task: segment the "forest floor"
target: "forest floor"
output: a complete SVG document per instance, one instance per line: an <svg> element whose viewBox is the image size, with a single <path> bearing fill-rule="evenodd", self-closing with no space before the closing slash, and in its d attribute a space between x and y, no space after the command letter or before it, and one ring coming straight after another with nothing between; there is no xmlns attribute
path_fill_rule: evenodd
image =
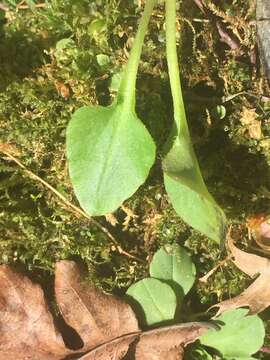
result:
<svg viewBox="0 0 270 360"><path fill-rule="evenodd" d="M116 0L53 0L46 4L28 6L22 2L18 6L8 3L0 8L0 137L2 153L0 159L0 264L14 264L28 272L45 287L50 287L55 262L60 259L74 259L87 265L92 280L106 291L121 294L135 281L146 276L151 255L162 245L172 243L184 244L196 265L198 279L220 263L215 273L204 283L199 281L189 295L189 300L195 312L204 312L211 305L238 294L250 284L250 280L229 261L223 261L227 255L219 246L185 224L176 214L168 200L162 180L161 161L159 156L145 184L113 214L92 221L71 205L79 206L75 198L68 175L65 148L66 127L74 110L85 104L109 105L116 93L122 68L126 61L144 2L139 0L120 1ZM255 1L249 0L207 1L207 12L202 11L197 5L201 1L182 0L178 10L180 66L187 117L203 176L211 193L225 212L239 247L268 256L267 252L248 240L248 220L260 214L268 214L270 209L270 98L269 87L261 69L257 47ZM158 145L159 154L172 122L172 105L165 53L164 10L161 0L153 14L143 52L137 83L137 111ZM262 315L268 324L268 312Z"/></svg>

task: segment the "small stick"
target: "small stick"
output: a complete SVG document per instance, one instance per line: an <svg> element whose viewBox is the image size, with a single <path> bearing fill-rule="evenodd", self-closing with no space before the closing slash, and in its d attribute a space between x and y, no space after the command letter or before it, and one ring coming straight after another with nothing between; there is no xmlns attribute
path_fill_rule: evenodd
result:
<svg viewBox="0 0 270 360"><path fill-rule="evenodd" d="M89 220L105 234L115 246L118 252L136 261L141 263L145 263L145 261L129 253L122 248L114 237L109 231L108 229L101 224L96 220L91 217L80 208L73 204L60 193L51 185L28 169L15 157L5 149L2 149L0 144L0 151L7 156L9 160L11 160L17 164L21 168L32 178L43 184L43 185L57 196L72 212Z"/></svg>
<svg viewBox="0 0 270 360"><path fill-rule="evenodd" d="M193 0L200 10L205 14L205 5L204 1L198 0Z"/></svg>
<svg viewBox="0 0 270 360"><path fill-rule="evenodd" d="M220 261L217 265L206 274L203 277L199 278L199 281L206 284L210 276L211 276L216 272L218 268L223 266L226 263L232 258L234 257L231 255L229 256L227 256L224 260Z"/></svg>
<svg viewBox="0 0 270 360"><path fill-rule="evenodd" d="M16 7L18 10L23 9L29 9L30 7L29 5L25 4L25 1L21 1ZM47 4L45 3L41 3L37 4L33 4L33 7L38 8L46 8L47 6Z"/></svg>

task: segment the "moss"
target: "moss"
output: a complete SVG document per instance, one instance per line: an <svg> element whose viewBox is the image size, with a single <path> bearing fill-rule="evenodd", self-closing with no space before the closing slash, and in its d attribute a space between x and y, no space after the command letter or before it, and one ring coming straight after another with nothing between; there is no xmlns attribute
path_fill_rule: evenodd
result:
<svg viewBox="0 0 270 360"><path fill-rule="evenodd" d="M0 127L1 141L16 146L18 157L28 168L49 183L69 200L76 204L67 172L65 153L65 130L71 113L83 104L109 104L114 97L118 78L127 57L136 28L140 2L90 1L52 0L48 8L36 11L11 9L6 15L5 25L1 19L0 60ZM269 210L269 139L270 128L269 121L270 103L266 96L268 87L250 61L250 50L255 46L255 27L246 25L255 18L251 2L235 1L218 6L212 4L212 12L223 19L230 34L238 34L239 49L233 51L220 40L214 20L205 21L197 6L183 0L179 10L181 68L187 112L195 147L203 173L210 190L224 209L231 223L238 227L242 238L246 238L245 222L248 215ZM85 262L90 270L91 279L107 290L121 293L134 281L145 276L149 265L139 263L119 254L115 247L103 233L86 219L76 217L48 190L3 156L0 162L0 250L2 263L20 262L33 272L42 270L46 274L52 273L55 260L73 258ZM211 269L222 257L219 247L187 226L176 215L168 201L162 182L160 154L148 180L114 215L118 221L117 225L105 224L123 248L135 255L150 260L153 253L162 244L174 242L184 244L192 255L200 276ZM137 88L137 110L158 144L159 154L171 124L172 108L165 56L164 30L161 18L163 12L161 3L155 11L141 62ZM247 279L230 264L216 271L207 285L198 285L193 295L194 310L203 310L215 302L236 294L247 285ZM254 109L256 120L260 121L262 132L261 139L251 138L248 130L240 120L245 109ZM213 109L222 103L227 113L224 120L211 115ZM97 61L101 55L106 57L106 62Z"/></svg>

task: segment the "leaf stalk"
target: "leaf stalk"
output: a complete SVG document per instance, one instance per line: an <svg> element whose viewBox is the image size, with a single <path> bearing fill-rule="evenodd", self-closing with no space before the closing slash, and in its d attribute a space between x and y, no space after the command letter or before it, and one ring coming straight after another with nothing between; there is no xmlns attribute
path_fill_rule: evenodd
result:
<svg viewBox="0 0 270 360"><path fill-rule="evenodd" d="M176 0L166 0L166 53L167 57L168 69L169 76L174 108L174 117L175 125L177 129L177 133L185 132L186 135L189 135L189 131L185 113L185 108L182 93L179 69L177 49L176 34L177 29L176 24Z"/></svg>
<svg viewBox="0 0 270 360"><path fill-rule="evenodd" d="M142 50L144 40L148 25L152 12L157 0L147 0L138 28L126 67L122 76L122 80L121 81L117 98L117 103L124 103L126 109L130 110L135 111L136 80L137 76L138 68Z"/></svg>

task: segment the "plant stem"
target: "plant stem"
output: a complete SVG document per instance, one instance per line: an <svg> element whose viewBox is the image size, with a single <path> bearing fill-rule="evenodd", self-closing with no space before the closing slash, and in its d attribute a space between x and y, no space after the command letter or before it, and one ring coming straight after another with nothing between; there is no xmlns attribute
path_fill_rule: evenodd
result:
<svg viewBox="0 0 270 360"><path fill-rule="evenodd" d="M171 89L173 100L175 125L176 125L178 134L181 132L186 132L187 135L189 135L188 125L187 124L181 86L177 53L176 38L176 0L166 0L166 49L168 68Z"/></svg>
<svg viewBox="0 0 270 360"><path fill-rule="evenodd" d="M127 109L135 110L136 81L139 63L143 44L149 21L155 4L157 0L148 0L146 3L143 14L141 18L137 32L127 64L123 74L117 98L117 102L124 102Z"/></svg>

